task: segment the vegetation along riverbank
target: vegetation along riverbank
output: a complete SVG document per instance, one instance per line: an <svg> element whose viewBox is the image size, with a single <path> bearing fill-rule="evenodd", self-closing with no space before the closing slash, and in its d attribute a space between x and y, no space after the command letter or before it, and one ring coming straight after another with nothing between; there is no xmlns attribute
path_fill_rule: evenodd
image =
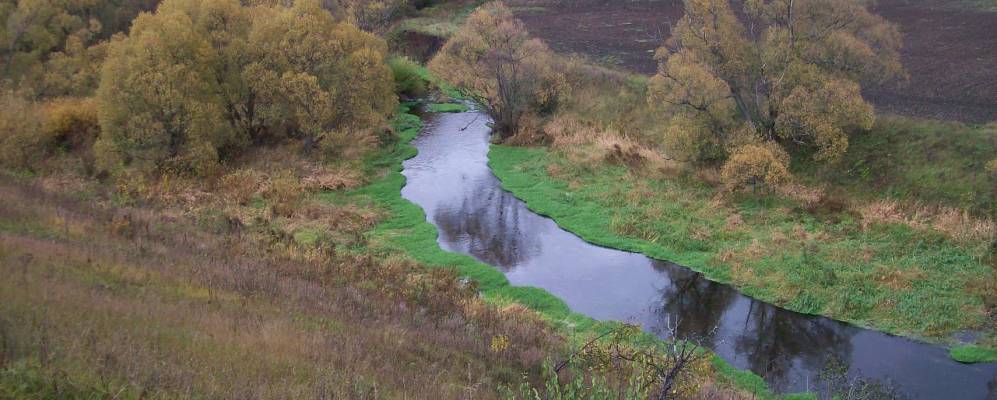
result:
<svg viewBox="0 0 997 400"><path fill-rule="evenodd" d="M519 3L472 15L429 66L480 101L496 119L497 143L490 155L491 165L505 187L538 211L589 241L684 264L718 281L732 283L746 294L796 311L827 316L884 331L959 346L956 335L977 345L953 350L953 357L966 362L992 360L995 296L995 173L993 124L966 124L877 114L860 96L859 86L870 79L882 83L906 74L895 50L901 38L892 25L865 10L835 3L862 23L841 28L835 35L798 39L774 35L764 41L746 31L741 21L768 20L770 36L820 22L823 17L815 14L802 21L784 21L770 5L746 5L747 15L739 15L727 2L687 2L685 13L658 54L659 72L651 78L596 66L584 59L556 54L528 35L512 15ZM879 46L875 59L854 59L877 76L864 76L837 64L819 64L813 57L863 57L834 46L860 25L877 31ZM759 93L743 93L745 80L768 86ZM494 62L515 64L517 68L483 68ZM779 65L764 61L784 51Z"/></svg>
<svg viewBox="0 0 997 400"><path fill-rule="evenodd" d="M464 112L472 102L495 122L490 164L508 190L586 240L681 263L756 297L797 311L819 314L898 334L955 344L951 355L967 363L995 360L997 277L995 265L996 126L882 114L861 96L868 90L916 79L905 64L902 31L855 0L686 0L681 18L655 44L653 76L618 70L588 56L555 52L527 31L516 15L549 12L570 3L522 0L510 3L455 0L92 0L11 0L0 6L0 277L0 398L360 398L602 399L607 398L777 398L762 380L686 340L662 341L630 324L597 321L571 311L561 300L538 288L512 286L501 272L468 256L442 251L422 209L402 198L402 161L417 154L409 143L422 127L415 106L427 112ZM806 398L867 394L883 387L830 374L824 392L780 396Z"/></svg>

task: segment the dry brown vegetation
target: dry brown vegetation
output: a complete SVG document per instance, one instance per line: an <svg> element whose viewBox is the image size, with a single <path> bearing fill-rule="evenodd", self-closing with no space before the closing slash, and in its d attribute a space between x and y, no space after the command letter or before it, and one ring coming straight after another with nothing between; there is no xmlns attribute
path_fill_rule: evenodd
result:
<svg viewBox="0 0 997 400"><path fill-rule="evenodd" d="M447 269L426 269L402 258L381 259L297 243L275 223L243 224L238 216L143 207L106 208L91 201L80 201L53 194L38 186L5 179L0 184L0 268L6 277L0 285L3 311L0 315L0 368L40 368L43 378L68 391L74 387L112 388L154 397L297 398L454 398L468 396L491 399L500 383L516 382L561 345L559 338L528 312L508 312L484 304ZM312 208L307 212L329 215L356 213L352 206ZM499 352L492 348L492 338L501 336L508 342ZM365 229L365 222L336 227L346 232Z"/></svg>

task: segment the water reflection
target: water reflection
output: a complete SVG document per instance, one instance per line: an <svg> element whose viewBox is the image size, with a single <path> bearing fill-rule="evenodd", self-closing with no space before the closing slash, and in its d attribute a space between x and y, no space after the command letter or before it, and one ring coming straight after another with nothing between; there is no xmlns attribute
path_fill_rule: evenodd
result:
<svg viewBox="0 0 997 400"><path fill-rule="evenodd" d="M708 280L700 274L675 264L661 261L653 261L654 269L665 275L670 283L662 288L660 304L657 308L654 328L666 334L674 324L676 334L681 337L698 339L714 349L728 347L741 364L763 376L775 387L789 389L796 387L802 378L804 387L808 377L803 371L820 371L829 355L850 365L851 339L858 329L826 319L805 316L745 297L728 286Z"/></svg>
<svg viewBox="0 0 997 400"><path fill-rule="evenodd" d="M541 232L535 229L521 229L525 226L531 226L528 220L532 213L520 206L517 199L501 189L496 179L490 174L486 176L479 176L470 183L471 190L463 192L462 196L454 198L452 202L440 202L433 214L433 220L439 229L442 241L451 244L451 250L473 255L486 263L497 266L505 272L510 272L512 268L525 262L531 257L539 253L542 242L535 239Z"/></svg>
<svg viewBox="0 0 997 400"><path fill-rule="evenodd" d="M723 316L730 307L736 298L736 292L723 285L704 278L701 274L668 262L655 260L652 264L654 269L664 274L670 283L661 289L661 304L656 311L658 327L666 328L675 325L675 332L679 337L700 338L713 348L717 339L716 333L719 329ZM664 334L669 329L661 329Z"/></svg>
<svg viewBox="0 0 997 400"><path fill-rule="evenodd" d="M419 150L418 156L405 162L403 172L408 180L402 196L420 205L427 213L427 220L439 227L439 244L447 250L469 254L502 270L513 284L542 287L564 300L573 310L600 319L624 320L642 324L647 329L665 337L673 325L678 335L707 338L707 344L722 357L740 368L747 368L764 377L774 389L785 392L813 389L815 377L831 358L851 365L850 378L893 379L904 392L922 398L956 398L979 399L994 395L997 364L963 365L950 360L943 348L866 330L820 317L802 315L745 297L730 287L707 280L703 276L684 267L635 254L591 245L558 227L553 221L533 213L520 201L503 190L487 166L488 138L487 120L473 113L434 115L421 136L413 142Z"/></svg>
<svg viewBox="0 0 997 400"><path fill-rule="evenodd" d="M794 376L793 371L820 371L830 356L850 366L852 362L851 357L852 349L850 340L856 330L829 320L802 316L756 301L751 301L751 306L744 322L744 328L734 341L735 348L738 353L746 355L749 368L765 377L777 388L791 389L799 384L799 380L808 376Z"/></svg>

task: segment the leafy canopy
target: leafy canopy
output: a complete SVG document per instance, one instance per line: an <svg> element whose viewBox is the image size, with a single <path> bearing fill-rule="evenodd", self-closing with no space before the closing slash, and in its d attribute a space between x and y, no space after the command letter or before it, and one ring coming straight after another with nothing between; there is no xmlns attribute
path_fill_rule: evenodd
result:
<svg viewBox="0 0 997 400"><path fill-rule="evenodd" d="M863 0L746 0L742 16L734 14L728 0L685 0L685 14L673 30L672 36L657 53L660 64L658 73L651 79L649 100L674 113L666 143L677 156L698 162L723 160L736 148L748 144L757 145L761 141L775 141L788 148L808 149L816 160L835 161L847 150L849 131L871 128L875 117L873 109L861 96L860 84L902 78L905 74L899 59L901 36L893 25L868 11ZM757 148L742 153L761 154Z"/></svg>
<svg viewBox="0 0 997 400"><path fill-rule="evenodd" d="M139 12L153 9L157 0L2 0L0 4L0 69L0 78L9 89L23 89L30 95L54 96L73 95L90 95L96 86L96 77L105 49L105 41L115 33L122 31Z"/></svg>
<svg viewBox="0 0 997 400"><path fill-rule="evenodd" d="M380 126L396 104L391 73L384 60L387 49L383 41L348 24L338 22L315 1L299 0L289 7L264 5L246 8L236 0L165 0L155 14L140 14L127 38L111 44L97 93L102 134L94 147L99 168L114 172L127 167L143 174L158 171L203 174L210 173L223 158L249 144L290 137L302 139L310 149L344 136L344 132L355 132L354 142L366 128Z"/></svg>
<svg viewBox="0 0 997 400"><path fill-rule="evenodd" d="M481 6L472 13L461 28L443 47L429 65L432 72L472 96L476 97L493 119L497 131L504 136L514 134L522 117L529 112L543 113L552 111L557 105L558 97L569 90L564 76L558 69L555 57L542 41L530 37L521 21L517 20L509 8L503 2L492 2Z"/></svg>

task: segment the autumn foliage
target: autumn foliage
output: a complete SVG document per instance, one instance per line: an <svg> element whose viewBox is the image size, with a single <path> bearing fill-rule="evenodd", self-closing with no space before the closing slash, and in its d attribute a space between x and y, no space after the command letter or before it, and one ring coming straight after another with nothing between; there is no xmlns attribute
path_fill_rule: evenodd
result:
<svg viewBox="0 0 997 400"><path fill-rule="evenodd" d="M463 26L444 46L430 64L430 69L433 73L478 99L495 122L495 129L504 137L514 134L519 126L522 118L529 113L545 114L555 110L560 96L569 91L569 87L552 53L543 42L529 36L522 23L515 18L511 10L503 2L491 2L480 7L470 15Z"/></svg>
<svg viewBox="0 0 997 400"><path fill-rule="evenodd" d="M133 18L142 11L151 10L157 4L157 0L23 0L11 1L0 1L0 78L5 86L26 91L28 95L51 96L82 96L92 94L106 47L107 40L114 34L126 29Z"/></svg>
<svg viewBox="0 0 997 400"><path fill-rule="evenodd" d="M99 167L112 172L127 169L143 173L162 171L201 174L212 172L220 160L249 144L290 137L303 140L309 150L351 133L361 136L364 129L379 126L395 106L391 74L383 59L387 50L383 41L348 24L338 22L315 1L297 1L291 6L265 6L245 7L235 0L166 0L154 14L141 14L135 21L128 37L111 44L97 94L102 132L95 148Z"/></svg>
<svg viewBox="0 0 997 400"><path fill-rule="evenodd" d="M775 142L790 150L804 151L818 161L836 161L847 150L849 132L871 128L875 118L873 107L861 97L861 84L901 78L905 75L899 59L901 37L895 26L868 11L863 2L851 0L750 0L744 3L743 15L736 14L727 0L685 0L685 14L673 30L672 36L658 52L659 70L650 83L650 101L675 113L667 143L677 156L696 161L720 161L739 153L738 162L744 162L747 154L762 155L760 148L737 150L743 143L741 132L750 131L761 140ZM778 157L764 156L775 162Z"/></svg>
<svg viewBox="0 0 997 400"><path fill-rule="evenodd" d="M729 189L736 190L750 188L753 193L760 189L765 189L766 185L778 185L786 183L789 179L790 173L787 167L789 160L788 154L776 144L771 142L766 144L749 144L738 147L731 155L723 167L721 172L722 178L727 184Z"/></svg>

